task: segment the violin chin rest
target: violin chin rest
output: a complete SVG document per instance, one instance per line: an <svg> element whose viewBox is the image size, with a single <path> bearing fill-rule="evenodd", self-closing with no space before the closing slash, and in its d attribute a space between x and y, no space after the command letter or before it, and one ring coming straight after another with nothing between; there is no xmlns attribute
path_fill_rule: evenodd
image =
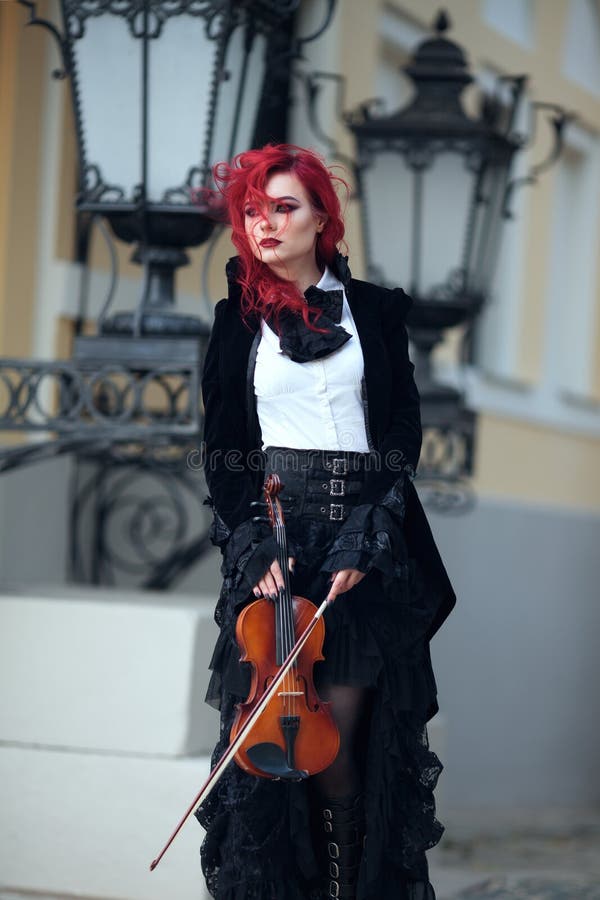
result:
<svg viewBox="0 0 600 900"><path fill-rule="evenodd" d="M309 773L305 770L300 770L289 767L284 750L277 744L270 742L263 742L246 748L246 754L254 766L266 774L277 778L300 781L307 778Z"/></svg>

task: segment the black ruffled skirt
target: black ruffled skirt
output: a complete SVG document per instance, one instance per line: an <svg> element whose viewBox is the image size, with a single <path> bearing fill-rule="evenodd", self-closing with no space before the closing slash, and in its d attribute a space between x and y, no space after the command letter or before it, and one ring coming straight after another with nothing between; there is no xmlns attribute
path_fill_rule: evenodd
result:
<svg viewBox="0 0 600 900"><path fill-rule="evenodd" d="M435 900L424 852L439 842L444 829L435 816L434 788L443 765L429 748L426 723L437 710L436 687L426 634L431 618L418 565L408 557L401 536L401 486L387 506L351 507L351 514L338 522L313 511L322 509L313 486L326 483L327 473L314 464L303 482L301 504L295 479L295 496L283 496L290 555L297 557L291 591L319 604L326 596L331 571L352 566L368 572L361 582L326 610L325 661L315 665L315 684L331 683L370 687L371 707L361 746L367 833L358 886L357 900ZM218 900L306 900L318 897L319 871L311 841L307 784L275 781L249 776L233 762L196 815L206 831L200 858L210 894ZM212 674L206 700L221 711L221 736L213 755L213 765L226 749L236 703L247 698L250 675L247 664L240 664L234 627L240 599L259 578L273 549L268 539L243 546L249 534L241 527L228 538L223 567L224 581L216 615L221 631L211 662Z"/></svg>

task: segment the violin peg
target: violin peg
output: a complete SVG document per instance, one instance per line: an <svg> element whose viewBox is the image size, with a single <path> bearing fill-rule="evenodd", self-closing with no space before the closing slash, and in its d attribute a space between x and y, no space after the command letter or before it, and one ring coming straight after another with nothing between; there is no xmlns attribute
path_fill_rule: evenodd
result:
<svg viewBox="0 0 600 900"><path fill-rule="evenodd" d="M264 522L268 523L269 521L268 517L266 516L255 516L251 518L253 522Z"/></svg>
<svg viewBox="0 0 600 900"><path fill-rule="evenodd" d="M267 504L263 501L258 500L254 501L251 501L250 506L255 507L261 507L266 508Z"/></svg>

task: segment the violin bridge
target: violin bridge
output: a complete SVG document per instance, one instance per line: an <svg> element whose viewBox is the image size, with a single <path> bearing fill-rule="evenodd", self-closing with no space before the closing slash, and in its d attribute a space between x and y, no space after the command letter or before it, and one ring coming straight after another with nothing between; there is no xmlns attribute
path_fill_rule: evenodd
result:
<svg viewBox="0 0 600 900"><path fill-rule="evenodd" d="M279 697L286 696L303 696L305 692L301 691L282 691L277 693Z"/></svg>

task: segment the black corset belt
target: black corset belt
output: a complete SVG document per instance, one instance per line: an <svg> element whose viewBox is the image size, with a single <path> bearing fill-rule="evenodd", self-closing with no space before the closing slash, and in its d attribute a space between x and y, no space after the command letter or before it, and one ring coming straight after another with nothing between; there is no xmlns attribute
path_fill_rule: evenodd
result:
<svg viewBox="0 0 600 900"><path fill-rule="evenodd" d="M344 521L357 504L364 480L369 454L351 451L342 451L270 447L265 448L266 463L265 472L278 474L283 484L280 499L285 516L310 516L331 521Z"/></svg>

